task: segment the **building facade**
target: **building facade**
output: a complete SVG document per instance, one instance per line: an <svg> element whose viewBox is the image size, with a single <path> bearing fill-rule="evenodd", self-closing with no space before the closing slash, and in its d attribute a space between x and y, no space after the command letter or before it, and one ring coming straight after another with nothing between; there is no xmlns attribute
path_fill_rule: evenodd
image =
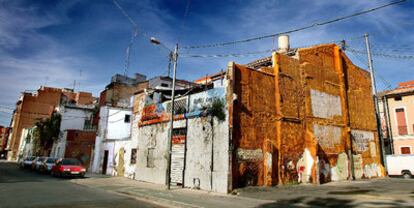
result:
<svg viewBox="0 0 414 208"><path fill-rule="evenodd" d="M229 63L227 71L219 79L207 77L197 80L206 84L177 92L171 152L171 166L169 172L168 155L169 124L171 109L171 103L167 91L146 91L134 105L134 111L137 115L138 124L133 124L132 137L138 139L135 179L159 184L172 183L188 187L226 193L235 188L252 185L269 186L279 184L302 183L321 183L357 178L366 178L379 177L384 175L377 132L374 106L371 91L371 82L369 73L353 64L338 46L332 44L294 50L287 53L275 53L270 57L245 65Z"/></svg>
<svg viewBox="0 0 414 208"><path fill-rule="evenodd" d="M382 124L385 138L390 141L390 153L398 155L403 154L414 154L414 81L409 81L400 83L398 87L392 90L381 93L381 95L379 98L383 113L382 117Z"/></svg>
<svg viewBox="0 0 414 208"><path fill-rule="evenodd" d="M92 104L95 100L91 93L83 92L74 92L70 89L64 89L41 86L35 93L30 93L26 92L22 94L19 100L16 104L16 109L14 112L12 119L11 126L13 130L10 136L10 140L8 144L8 160L16 161L20 155L18 151L21 146L20 143L23 129L33 127L36 122L46 118L50 118L55 108L61 104L66 102L80 104Z"/></svg>
<svg viewBox="0 0 414 208"><path fill-rule="evenodd" d="M61 118L59 133L59 135L56 141L54 141L50 155L52 157L59 158L63 158L67 155L73 155L67 151L67 147L73 149L67 139L68 135L71 135L73 140L73 135L77 134L69 134L68 131L78 130L84 130L92 133L96 133L96 128L92 124L94 113L95 105L81 105L71 104L67 103L59 106L55 111L60 114ZM91 150L89 150L89 156ZM93 149L93 145L91 148Z"/></svg>

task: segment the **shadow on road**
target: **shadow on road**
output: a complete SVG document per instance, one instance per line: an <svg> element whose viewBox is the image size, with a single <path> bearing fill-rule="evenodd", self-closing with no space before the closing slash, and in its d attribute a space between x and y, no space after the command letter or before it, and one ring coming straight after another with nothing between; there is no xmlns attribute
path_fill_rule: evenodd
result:
<svg viewBox="0 0 414 208"><path fill-rule="evenodd" d="M348 199L340 199L332 197L328 197L324 198L320 197L312 198L302 197L298 197L292 199L282 200L275 202L270 203L259 206L261 208L285 207L293 208L306 207L326 207L343 208L366 207L374 207L378 206L385 207L394 207L398 208L413 207L411 206L407 206L404 201L396 200L391 201L387 202L367 202L357 203L352 200Z"/></svg>

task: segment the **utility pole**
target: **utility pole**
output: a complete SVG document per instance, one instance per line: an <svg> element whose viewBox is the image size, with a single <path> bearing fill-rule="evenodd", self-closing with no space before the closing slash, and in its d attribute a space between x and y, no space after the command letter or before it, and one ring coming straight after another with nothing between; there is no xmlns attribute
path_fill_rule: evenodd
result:
<svg viewBox="0 0 414 208"><path fill-rule="evenodd" d="M170 175L171 171L171 154L173 133L174 111L175 94L176 76L177 63L178 53L178 42L175 47L173 54L172 52L173 68L173 76L171 94L171 113L169 134L168 145L168 150L167 163L168 161L167 172L166 177L167 189L170 189L170 185L171 179Z"/></svg>
<svg viewBox="0 0 414 208"><path fill-rule="evenodd" d="M384 167L387 170L386 158L385 153L384 146L384 142L382 136L381 122L380 119L379 108L377 94L375 77L372 60L371 51L371 47L369 42L369 38L367 33L364 34L367 52L368 60L368 66L370 73L371 78L372 92L374 101L376 117L377 127L378 137L380 141L381 149L381 154Z"/></svg>
<svg viewBox="0 0 414 208"><path fill-rule="evenodd" d="M168 72L167 73L168 75L166 76L170 77L171 64L173 56L173 52L171 52L170 51L169 56L168 71L167 69Z"/></svg>

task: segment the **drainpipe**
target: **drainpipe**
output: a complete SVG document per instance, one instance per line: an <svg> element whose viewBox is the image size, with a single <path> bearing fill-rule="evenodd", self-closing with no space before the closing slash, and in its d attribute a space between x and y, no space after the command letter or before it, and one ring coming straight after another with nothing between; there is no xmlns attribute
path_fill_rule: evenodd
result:
<svg viewBox="0 0 414 208"><path fill-rule="evenodd" d="M210 176L211 178L210 183L211 187L211 191L213 191L213 179L214 163L214 116L212 115L210 115L211 134L211 164L210 168L211 168Z"/></svg>
<svg viewBox="0 0 414 208"><path fill-rule="evenodd" d="M394 154L393 135L391 125L390 118L389 107L388 103L388 99L386 95L384 95L383 100L385 119L387 128L388 136L390 144L391 155L392 154Z"/></svg>

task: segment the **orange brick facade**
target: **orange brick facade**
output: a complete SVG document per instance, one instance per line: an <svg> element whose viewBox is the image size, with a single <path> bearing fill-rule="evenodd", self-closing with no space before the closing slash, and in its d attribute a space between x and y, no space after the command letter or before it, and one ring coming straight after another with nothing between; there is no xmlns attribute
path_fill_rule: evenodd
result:
<svg viewBox="0 0 414 208"><path fill-rule="evenodd" d="M233 150L231 163L232 167L233 188L248 185L269 185L295 183L320 183L336 180L345 180L353 176L357 178L368 178L382 176L384 171L381 164L379 140L377 136L375 114L371 90L369 73L355 66L336 45L323 45L318 47L299 49L295 57L274 53L272 57L273 67L265 67L257 70L234 64L228 69L230 85L227 90L233 92L237 99L228 98L230 112L232 116L230 124L232 128L232 142Z"/></svg>

